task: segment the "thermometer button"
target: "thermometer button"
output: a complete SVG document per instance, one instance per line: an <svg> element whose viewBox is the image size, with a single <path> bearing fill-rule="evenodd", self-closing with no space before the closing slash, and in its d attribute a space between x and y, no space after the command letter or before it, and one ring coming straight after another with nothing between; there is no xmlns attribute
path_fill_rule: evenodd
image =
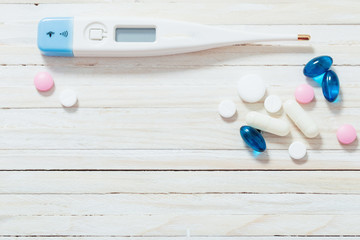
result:
<svg viewBox="0 0 360 240"><path fill-rule="evenodd" d="M101 29L90 29L89 34L90 41L91 40L102 40L103 38L103 30Z"/></svg>

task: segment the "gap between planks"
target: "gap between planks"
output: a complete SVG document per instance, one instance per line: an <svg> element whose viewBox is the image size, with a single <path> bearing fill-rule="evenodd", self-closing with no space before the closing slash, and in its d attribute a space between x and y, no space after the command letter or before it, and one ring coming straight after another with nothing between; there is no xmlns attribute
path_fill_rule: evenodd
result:
<svg viewBox="0 0 360 240"><path fill-rule="evenodd" d="M235 240L239 239L252 240L276 240L274 239L283 240L319 240L322 236L327 240L338 240L339 238L354 239L359 239L360 235L338 235L334 234L328 235L280 235L276 234L275 236L273 235L253 236L249 235L245 236L226 236L222 235L216 236L190 236L192 235L186 237L178 236L175 237L171 235L167 236L157 236L149 237L139 236L107 235L0 235L1 240L12 240L15 238L18 240L33 240L46 238L50 238L54 240L64 240L62 239L73 240L81 239L110 240L116 239L119 240L156 240L160 239L173 240Z"/></svg>

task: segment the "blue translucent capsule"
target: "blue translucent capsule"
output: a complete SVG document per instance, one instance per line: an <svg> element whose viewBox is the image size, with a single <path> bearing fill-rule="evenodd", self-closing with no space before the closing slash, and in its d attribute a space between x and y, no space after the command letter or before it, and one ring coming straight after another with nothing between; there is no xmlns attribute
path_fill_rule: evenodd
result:
<svg viewBox="0 0 360 240"><path fill-rule="evenodd" d="M335 101L339 94L340 88L339 80L337 75L334 71L330 70L325 73L325 74L322 81L322 90L323 94L327 101L331 102Z"/></svg>
<svg viewBox="0 0 360 240"><path fill-rule="evenodd" d="M329 70L333 62L333 59L329 56L320 56L315 58L314 58L307 63L304 68L303 72L305 76L312 78L320 75L324 73Z"/></svg>
<svg viewBox="0 0 360 240"><path fill-rule="evenodd" d="M254 150L260 152L262 152L266 150L266 143L263 137L259 131L252 127L248 126L242 126L240 129L240 133L242 138L248 146L252 148Z"/></svg>

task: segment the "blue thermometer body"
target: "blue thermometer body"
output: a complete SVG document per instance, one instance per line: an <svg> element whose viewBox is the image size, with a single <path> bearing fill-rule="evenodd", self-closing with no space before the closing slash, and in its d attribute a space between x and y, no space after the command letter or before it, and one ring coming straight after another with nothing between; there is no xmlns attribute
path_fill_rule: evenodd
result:
<svg viewBox="0 0 360 240"><path fill-rule="evenodd" d="M41 20L38 26L38 47L43 54L49 56L65 56L70 57L74 56L73 51L73 17L62 17L60 18L46 18Z"/></svg>

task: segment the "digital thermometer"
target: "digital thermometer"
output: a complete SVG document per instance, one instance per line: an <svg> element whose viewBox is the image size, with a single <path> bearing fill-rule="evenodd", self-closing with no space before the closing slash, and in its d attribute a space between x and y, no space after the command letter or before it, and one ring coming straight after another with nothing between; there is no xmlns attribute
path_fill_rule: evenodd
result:
<svg viewBox="0 0 360 240"><path fill-rule="evenodd" d="M44 55L51 56L94 57L134 57L167 55L191 52L237 44L253 42L270 41L297 40L309 40L311 36L302 34L267 34L238 31L198 24L157 19L133 19L111 18L64 17L54 17L52 18L45 18L40 21L38 27L38 47Z"/></svg>

